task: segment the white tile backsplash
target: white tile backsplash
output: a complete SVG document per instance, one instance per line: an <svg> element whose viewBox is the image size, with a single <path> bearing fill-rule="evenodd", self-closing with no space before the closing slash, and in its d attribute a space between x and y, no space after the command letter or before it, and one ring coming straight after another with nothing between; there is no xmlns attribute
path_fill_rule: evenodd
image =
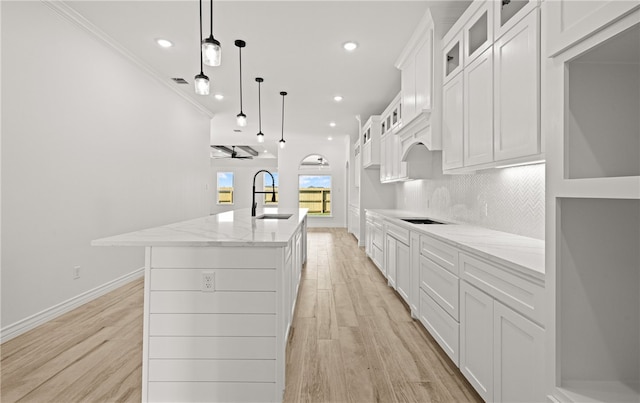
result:
<svg viewBox="0 0 640 403"><path fill-rule="evenodd" d="M544 240L545 180L545 164L518 167L490 170L468 175L440 175L434 179L409 181L398 184L396 208L419 212L434 218L475 225L487 228Z"/></svg>

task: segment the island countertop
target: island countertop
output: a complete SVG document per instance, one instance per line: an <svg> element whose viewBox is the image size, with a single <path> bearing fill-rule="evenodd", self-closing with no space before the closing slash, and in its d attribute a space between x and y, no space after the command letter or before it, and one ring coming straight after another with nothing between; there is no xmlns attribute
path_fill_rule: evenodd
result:
<svg viewBox="0 0 640 403"><path fill-rule="evenodd" d="M307 215L307 209L290 209L268 208L259 209L255 217L251 217L251 212L249 208L230 211L180 222L137 231L93 240L90 245L97 246L179 246L194 247L224 246L241 247L262 246L281 247L286 245ZM258 219L263 214L293 214L287 219Z"/></svg>

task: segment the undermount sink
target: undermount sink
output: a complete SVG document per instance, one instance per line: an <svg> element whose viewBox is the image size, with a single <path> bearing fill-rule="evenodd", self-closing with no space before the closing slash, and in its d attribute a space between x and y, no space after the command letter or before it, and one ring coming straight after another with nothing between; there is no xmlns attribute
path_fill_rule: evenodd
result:
<svg viewBox="0 0 640 403"><path fill-rule="evenodd" d="M257 217L255 218L258 219L281 219L285 220L290 218L293 214L264 214Z"/></svg>
<svg viewBox="0 0 640 403"><path fill-rule="evenodd" d="M436 221L426 218L408 218L406 219L402 219L403 221L408 222L414 224L444 224L446 223Z"/></svg>

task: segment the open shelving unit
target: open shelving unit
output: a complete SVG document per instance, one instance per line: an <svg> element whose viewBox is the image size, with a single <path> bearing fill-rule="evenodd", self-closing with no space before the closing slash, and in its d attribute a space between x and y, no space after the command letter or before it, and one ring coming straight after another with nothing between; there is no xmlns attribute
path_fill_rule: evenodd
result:
<svg viewBox="0 0 640 403"><path fill-rule="evenodd" d="M546 283L549 300L547 338L547 382L550 402L640 402L640 11L636 11L587 38L547 62L546 100L549 104L547 156L547 186Z"/></svg>

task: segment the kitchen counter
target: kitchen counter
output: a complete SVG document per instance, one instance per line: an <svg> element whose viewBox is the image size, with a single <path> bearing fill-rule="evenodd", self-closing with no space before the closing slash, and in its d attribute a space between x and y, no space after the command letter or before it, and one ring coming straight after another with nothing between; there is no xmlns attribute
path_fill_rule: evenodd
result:
<svg viewBox="0 0 640 403"><path fill-rule="evenodd" d="M470 225L450 223L443 225L438 224L424 225L405 222L401 218L425 217L424 214L404 210L382 209L366 210L380 216L399 226L424 233L464 250L483 257L488 260L504 265L522 273L544 281L545 267L544 241L536 239ZM437 221L446 221L433 218Z"/></svg>
<svg viewBox="0 0 640 403"><path fill-rule="evenodd" d="M285 382L285 351L297 298L303 265L306 259L306 241L307 209L290 209L265 208L257 212L257 217L251 217L250 209L242 209L95 240L93 246L145 246L145 270L143 340L142 401L207 401L216 402L239 401L282 401ZM259 219L264 214L292 214L288 219Z"/></svg>
<svg viewBox="0 0 640 403"><path fill-rule="evenodd" d="M265 246L278 247L285 246L301 223L306 217L307 209L289 209L267 208L258 210L255 217L251 217L249 208L230 211L218 214L123 234L99 239L92 241L92 246L197 246L228 246L232 247L253 246ZM260 215L265 214L293 214L289 219L257 219Z"/></svg>

